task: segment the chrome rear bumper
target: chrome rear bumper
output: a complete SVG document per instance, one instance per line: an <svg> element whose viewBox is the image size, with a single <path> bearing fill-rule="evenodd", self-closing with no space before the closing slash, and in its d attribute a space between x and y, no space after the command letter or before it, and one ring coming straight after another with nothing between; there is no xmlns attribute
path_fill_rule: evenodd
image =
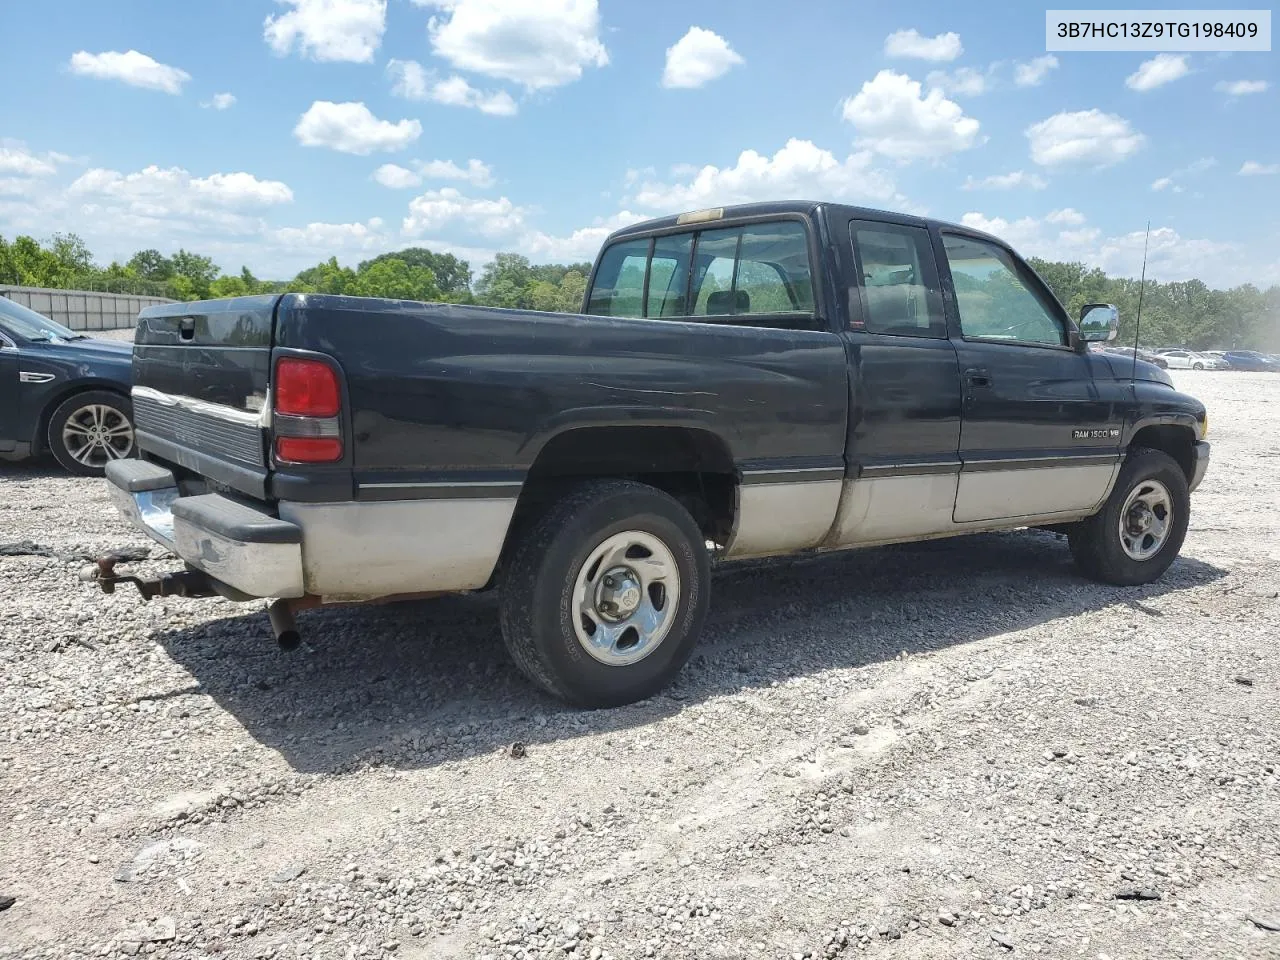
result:
<svg viewBox="0 0 1280 960"><path fill-rule="evenodd" d="M246 596L264 598L295 598L305 595L300 528L255 506L214 493L183 497L171 470L142 460L122 460L107 464L106 475L113 503L134 525L195 568Z"/></svg>

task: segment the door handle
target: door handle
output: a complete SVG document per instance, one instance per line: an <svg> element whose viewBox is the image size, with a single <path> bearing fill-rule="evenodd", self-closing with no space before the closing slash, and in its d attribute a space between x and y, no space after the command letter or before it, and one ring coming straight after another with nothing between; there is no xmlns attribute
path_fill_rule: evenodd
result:
<svg viewBox="0 0 1280 960"><path fill-rule="evenodd" d="M973 387L989 387L993 384L989 373L984 369L970 369L965 372L966 382Z"/></svg>

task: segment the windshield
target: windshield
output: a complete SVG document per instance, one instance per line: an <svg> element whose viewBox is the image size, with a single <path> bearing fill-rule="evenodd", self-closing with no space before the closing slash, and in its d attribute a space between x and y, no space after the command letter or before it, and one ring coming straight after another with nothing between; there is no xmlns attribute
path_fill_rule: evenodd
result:
<svg viewBox="0 0 1280 960"><path fill-rule="evenodd" d="M0 296L0 328L21 338L34 341L50 340L55 338L65 340L80 339L82 336L42 315L4 296Z"/></svg>

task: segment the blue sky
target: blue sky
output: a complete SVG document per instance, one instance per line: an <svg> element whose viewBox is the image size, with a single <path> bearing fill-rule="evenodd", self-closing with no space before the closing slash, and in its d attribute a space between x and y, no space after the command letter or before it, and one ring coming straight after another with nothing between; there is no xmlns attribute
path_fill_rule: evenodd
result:
<svg viewBox="0 0 1280 960"><path fill-rule="evenodd" d="M1084 260L1116 273L1137 275L1146 220L1152 221L1151 274L1162 280L1199 276L1214 285L1280 283L1280 73L1274 53L1044 53L1044 7L1010 4L994 17L989 7L951 3L715 2L524 0L52 0L6 6L6 55L0 61L0 236L77 231L101 259L125 258L140 247L208 252L225 268L281 278L332 254L347 263L411 244L451 250L480 264L496 250L517 250L537 261L590 259L608 230L639 219L726 202L797 197L840 200L969 222L1003 236L1028 255Z"/></svg>

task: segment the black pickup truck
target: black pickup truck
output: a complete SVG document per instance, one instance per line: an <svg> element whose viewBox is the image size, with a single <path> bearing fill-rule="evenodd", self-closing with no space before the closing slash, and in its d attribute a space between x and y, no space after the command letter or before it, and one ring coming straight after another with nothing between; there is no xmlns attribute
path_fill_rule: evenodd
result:
<svg viewBox="0 0 1280 960"><path fill-rule="evenodd" d="M108 465L109 488L126 516L185 560L186 570L137 583L145 596L169 593L265 599L278 640L298 642L294 611L320 605L496 588L505 643L519 667L546 690L578 705L627 703L659 691L689 657L709 603L709 561L862 547L1026 526L1061 529L1083 574L1113 584L1141 584L1159 577L1176 557L1188 527L1189 498L1209 463L1206 409L1154 366L1089 350L1117 333L1116 308L1090 304L1076 325L1035 273L1000 240L957 225L834 204L788 201L699 211L627 227L609 237L592 271L583 316L334 296L288 295L169 305L142 312L135 342L133 402L141 457ZM124 580L110 555L85 574L108 590Z"/></svg>

